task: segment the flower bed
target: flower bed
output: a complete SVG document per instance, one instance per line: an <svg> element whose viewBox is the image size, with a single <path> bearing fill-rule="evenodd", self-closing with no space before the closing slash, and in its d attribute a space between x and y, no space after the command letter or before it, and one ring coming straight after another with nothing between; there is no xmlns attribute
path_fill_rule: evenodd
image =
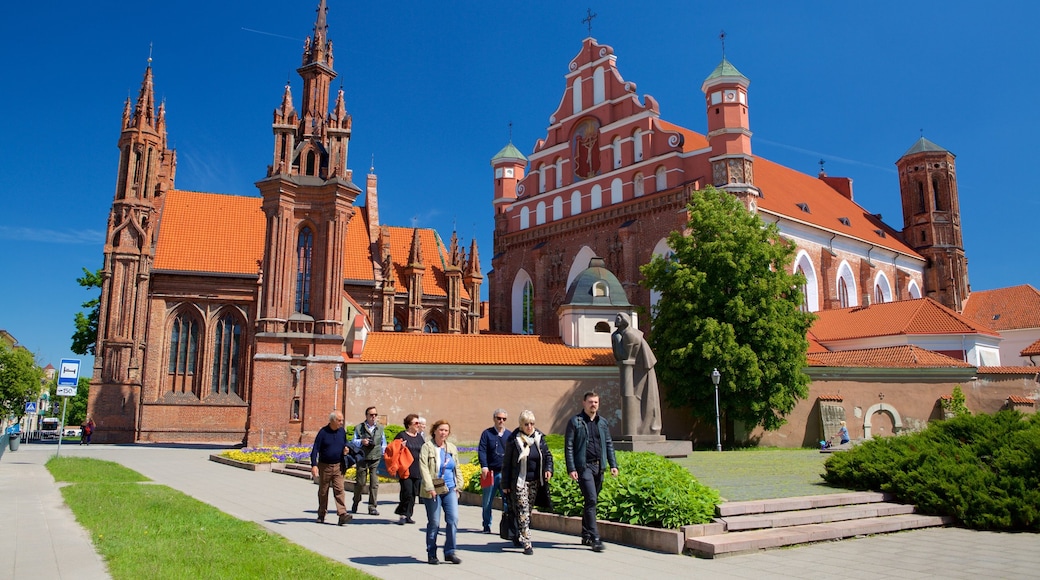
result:
<svg viewBox="0 0 1040 580"><path fill-rule="evenodd" d="M278 447L266 447L246 448L222 452L220 456L240 462L254 464L285 463L293 463L310 464L311 446L287 445Z"/></svg>

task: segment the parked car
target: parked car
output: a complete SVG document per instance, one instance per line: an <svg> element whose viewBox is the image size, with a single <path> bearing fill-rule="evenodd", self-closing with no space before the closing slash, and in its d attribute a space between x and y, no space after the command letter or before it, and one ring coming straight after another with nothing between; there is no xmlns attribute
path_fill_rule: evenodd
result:
<svg viewBox="0 0 1040 580"><path fill-rule="evenodd" d="M69 428L65 429L64 433L64 437L71 437L80 438L82 435L82 430L78 426L74 428Z"/></svg>

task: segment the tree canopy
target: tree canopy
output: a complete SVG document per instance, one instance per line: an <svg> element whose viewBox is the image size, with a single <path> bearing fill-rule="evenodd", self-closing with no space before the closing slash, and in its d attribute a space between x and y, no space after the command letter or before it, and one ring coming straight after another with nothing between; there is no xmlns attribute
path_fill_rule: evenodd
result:
<svg viewBox="0 0 1040 580"><path fill-rule="evenodd" d="M804 372L808 345L805 334L815 316L802 310L804 275L786 273L795 255L795 247L780 237L776 224L767 225L731 194L711 187L693 193L688 207L689 219L686 232L673 232L667 239L673 255L655 257L652 262L642 267L643 285L662 294L651 313L652 329L649 341L658 359L656 370L670 403L691 408L694 415L713 422L715 415L714 387L709 376L716 367L722 375L719 387L721 412L726 419L742 421L748 429L759 424L770 431L780 427L799 399L807 397L809 378Z"/></svg>
<svg viewBox="0 0 1040 580"><path fill-rule="evenodd" d="M25 402L36 399L41 390L42 369L36 364L33 354L24 348L13 348L0 341L0 415L5 417L9 415L23 416Z"/></svg>
<svg viewBox="0 0 1040 580"><path fill-rule="evenodd" d="M87 309L87 315L82 312L77 312L74 319L75 331L72 337L72 352L82 355L94 355L97 336L99 314L100 292L103 282L101 269L92 272L83 267L84 275L76 280L86 290L97 289L98 293L96 297L83 303L81 307Z"/></svg>

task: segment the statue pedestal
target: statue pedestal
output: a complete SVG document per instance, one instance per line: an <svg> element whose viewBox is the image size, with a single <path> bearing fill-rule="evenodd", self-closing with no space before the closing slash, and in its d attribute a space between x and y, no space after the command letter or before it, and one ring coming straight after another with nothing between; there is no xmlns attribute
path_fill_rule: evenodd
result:
<svg viewBox="0 0 1040 580"><path fill-rule="evenodd" d="M614 449L620 451L641 451L651 452L668 458L687 457L692 451L692 442L684 440L668 440L662 435L632 435L613 440Z"/></svg>

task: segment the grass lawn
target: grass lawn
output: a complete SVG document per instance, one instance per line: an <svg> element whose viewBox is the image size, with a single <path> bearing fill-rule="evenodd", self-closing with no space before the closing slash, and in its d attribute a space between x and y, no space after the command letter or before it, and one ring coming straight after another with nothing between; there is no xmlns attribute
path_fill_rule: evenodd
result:
<svg viewBox="0 0 1040 580"><path fill-rule="evenodd" d="M688 458L674 460L686 468L702 483L719 491L726 500L735 501L790 497L844 492L849 490L830 486L820 476L824 472L823 463L830 455L811 449L754 448L750 449L718 452L714 451L700 451L692 453Z"/></svg>
<svg viewBox="0 0 1040 580"><path fill-rule="evenodd" d="M47 467L56 480L73 483L60 489L77 520L91 534L94 545L106 561L111 575L114 579L168 578L373 578L365 573L307 550L253 523L239 520L166 486L139 484L148 480L139 474L115 463L85 458L56 457L48 461Z"/></svg>

